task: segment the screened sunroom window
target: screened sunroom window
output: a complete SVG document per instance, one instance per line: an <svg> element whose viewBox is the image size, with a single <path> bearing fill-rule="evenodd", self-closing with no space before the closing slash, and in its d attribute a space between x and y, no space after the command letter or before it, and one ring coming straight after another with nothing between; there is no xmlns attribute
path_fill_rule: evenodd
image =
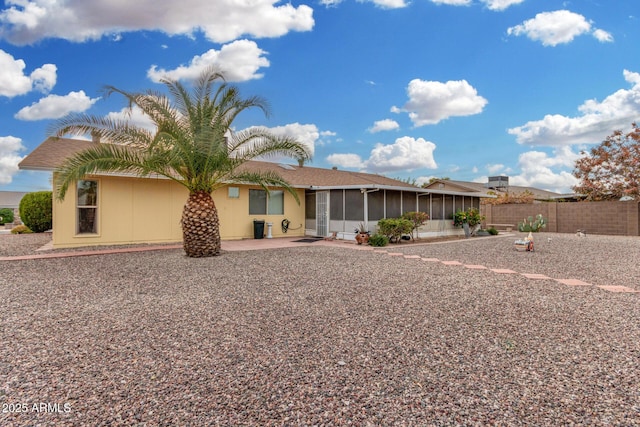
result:
<svg viewBox="0 0 640 427"><path fill-rule="evenodd" d="M77 234L98 234L98 181L92 180L80 180L77 184L77 225L76 230Z"/></svg>

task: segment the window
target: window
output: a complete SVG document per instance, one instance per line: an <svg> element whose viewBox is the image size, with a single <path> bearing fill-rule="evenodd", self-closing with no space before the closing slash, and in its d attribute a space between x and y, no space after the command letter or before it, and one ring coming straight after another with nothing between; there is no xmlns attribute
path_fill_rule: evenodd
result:
<svg viewBox="0 0 640 427"><path fill-rule="evenodd" d="M268 196L266 190L257 190L249 189L249 214L252 215L264 214L275 215L282 215L284 212L284 192L281 190L271 190Z"/></svg>
<svg viewBox="0 0 640 427"><path fill-rule="evenodd" d="M228 198L238 198L240 197L239 188L237 187L228 187Z"/></svg>
<svg viewBox="0 0 640 427"><path fill-rule="evenodd" d="M77 234L97 234L98 232L97 222L98 192L98 182L94 180L80 180L77 184Z"/></svg>

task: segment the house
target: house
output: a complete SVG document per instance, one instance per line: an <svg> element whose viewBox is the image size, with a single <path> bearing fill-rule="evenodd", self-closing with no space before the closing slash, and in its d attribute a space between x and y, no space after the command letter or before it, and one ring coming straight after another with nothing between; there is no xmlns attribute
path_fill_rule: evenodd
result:
<svg viewBox="0 0 640 427"><path fill-rule="evenodd" d="M8 224L7 228L11 227L14 224L20 224L19 206L22 198L27 193L23 192L7 191L0 191L0 209L8 208L13 210L14 215L14 219L13 224Z"/></svg>
<svg viewBox="0 0 640 427"><path fill-rule="evenodd" d="M451 225L451 217L458 208L479 207L481 197L491 197L486 191L425 189L397 180L374 174L265 162L252 161L241 166L258 171L276 171L297 191L300 204L289 193L275 187L268 193L257 185L231 184L216 191L212 195L218 209L221 236L224 240L253 238L253 220L263 220L272 225L272 236L328 236L334 233L342 238L352 239L357 226L362 222L373 232L378 219L400 216L403 212L418 211L427 212L432 220L421 230L421 237L460 233ZM182 240L180 221L183 206L188 196L187 190L171 180L158 176L138 177L121 173L98 173L87 177L69 189L64 201L53 200L53 245L57 248L97 245L143 243L178 242ZM48 138L22 161L18 167L27 170L54 171L66 158L99 142L60 138Z"/></svg>
<svg viewBox="0 0 640 427"><path fill-rule="evenodd" d="M495 176L489 177L486 183L477 182L459 181L445 179L441 179L435 180L424 188L457 191L483 192L497 196L508 193L514 195L522 194L526 192L531 193L535 201L539 202L566 199L571 199L575 197L573 194L562 194L533 187L524 186L510 185L508 176Z"/></svg>

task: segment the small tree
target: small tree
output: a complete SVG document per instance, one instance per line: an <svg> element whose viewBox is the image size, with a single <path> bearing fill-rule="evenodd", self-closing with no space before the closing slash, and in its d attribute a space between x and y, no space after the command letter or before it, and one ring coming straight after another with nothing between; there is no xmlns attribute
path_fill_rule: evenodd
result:
<svg viewBox="0 0 640 427"><path fill-rule="evenodd" d="M417 212L407 212L402 215L402 218L411 221L413 224L413 228L411 232L411 237L413 238L414 231L416 233L416 237L418 237L418 228L424 224L429 218L429 215L424 212L415 211Z"/></svg>
<svg viewBox="0 0 640 427"><path fill-rule="evenodd" d="M27 193L22 199L19 206L20 215L21 219L28 228L37 233L46 231L52 228L52 191L39 191L41 192Z"/></svg>
<svg viewBox="0 0 640 427"><path fill-rule="evenodd" d="M625 196L640 200L640 129L637 124L633 123L631 132L625 134L619 130L610 135L599 145L591 149L590 154L582 152L584 156L576 161L573 175L580 180L579 184L573 187L574 192L585 196L587 200L615 200Z"/></svg>

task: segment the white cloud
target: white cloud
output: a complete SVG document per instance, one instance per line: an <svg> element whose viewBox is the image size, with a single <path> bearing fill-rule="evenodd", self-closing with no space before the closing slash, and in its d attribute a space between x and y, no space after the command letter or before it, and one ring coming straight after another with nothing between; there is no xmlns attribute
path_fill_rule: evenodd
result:
<svg viewBox="0 0 640 427"><path fill-rule="evenodd" d="M209 67L215 67L223 73L226 80L232 82L238 82L262 78L263 74L256 73L260 68L270 66L269 61L263 56L266 52L260 49L254 41L244 40L239 40L223 46L219 51L213 49L193 58L188 66L180 66L172 70L159 69L154 64L147 72L148 77L154 82L158 82L163 78L168 78L174 80L195 80L203 70Z"/></svg>
<svg viewBox="0 0 640 427"><path fill-rule="evenodd" d="M291 137L296 139L301 143L307 147L312 157L315 151L315 144L321 135L315 124L304 124L294 123L292 124L288 124L284 126L273 127L268 129L275 135Z"/></svg>
<svg viewBox="0 0 640 427"><path fill-rule="evenodd" d="M523 0L480 0L485 3L488 9L496 11L502 11L513 5L519 4L525 1Z"/></svg>
<svg viewBox="0 0 640 427"><path fill-rule="evenodd" d="M405 0L369 0L377 6L381 8L388 9L392 9L403 8L409 5L408 4Z"/></svg>
<svg viewBox="0 0 640 427"><path fill-rule="evenodd" d="M379 143L372 149L367 160L363 160L360 155L351 153L339 154L333 154L327 157L327 161L331 164L347 168L356 168L376 173L404 171L410 171L423 168L435 169L437 166L433 156L433 153L436 147L434 143L421 138L416 138L405 136L395 140L393 144L386 145Z"/></svg>
<svg viewBox="0 0 640 427"><path fill-rule="evenodd" d="M78 92L71 92L67 95L63 96L55 95L50 95L27 107L22 108L15 116L16 119L31 121L47 119L56 119L61 118L70 113L84 112L92 106L99 98L90 98L82 90Z"/></svg>
<svg viewBox="0 0 640 427"><path fill-rule="evenodd" d="M333 166L351 169L364 169L365 165L362 159L359 155L355 154L338 154L330 154L325 160Z"/></svg>
<svg viewBox="0 0 640 427"><path fill-rule="evenodd" d="M12 178L18 171L18 164L24 157L17 154L25 149L21 142L21 139L10 136L0 137L0 184L8 184L12 182Z"/></svg>
<svg viewBox="0 0 640 427"><path fill-rule="evenodd" d="M367 130L371 133L375 133L383 131L397 130L400 126L397 122L391 119L383 119L385 120L376 121L372 127Z"/></svg>
<svg viewBox="0 0 640 427"><path fill-rule="evenodd" d="M491 165L487 165L487 169L490 174L493 175L504 170L505 169L505 165L501 164L493 164Z"/></svg>
<svg viewBox="0 0 640 427"><path fill-rule="evenodd" d="M41 67L36 69L29 75L25 75L24 72L26 65L24 61L20 59L16 60L12 55L0 49L0 96L12 97L25 94L33 90L36 90L45 93L53 88L57 79L57 67L52 64L45 64Z"/></svg>
<svg viewBox="0 0 640 427"><path fill-rule="evenodd" d="M558 11L538 13L535 17L513 27L508 28L507 34L517 36L524 35L535 41L541 41L544 46L555 46L559 44L570 43L575 37L585 34L590 33L601 42L609 42L613 41L613 37L606 31L599 29L592 30L592 25L584 16L567 10L558 10Z"/></svg>
<svg viewBox="0 0 640 427"><path fill-rule="evenodd" d="M466 6L471 4L473 0L431 0L432 3L456 6Z"/></svg>
<svg viewBox="0 0 640 427"><path fill-rule="evenodd" d="M415 79L409 83L407 90L409 100L402 108L392 107L391 111L395 113L408 112L410 118L416 127L433 124L454 116L466 116L480 113L488 102L484 97L477 95L477 90L470 85L466 80L441 82L433 81L426 81Z"/></svg>
<svg viewBox="0 0 640 427"><path fill-rule="evenodd" d="M573 170L576 161L580 155L573 152L569 147L561 147L553 151L553 156L549 156L547 153L538 151L531 151L523 153L519 157L518 166L520 167L521 173L515 176L510 176L509 181L510 185L530 186L556 192L565 193L571 192L571 187L577 184L578 180L571 173L566 170L561 170L568 168Z"/></svg>
<svg viewBox="0 0 640 427"><path fill-rule="evenodd" d="M593 31L593 35L595 38L601 42L613 42L614 40L613 35L608 32L601 29L597 29Z"/></svg>
<svg viewBox="0 0 640 427"><path fill-rule="evenodd" d="M532 121L518 127L508 129L508 133L515 135L518 143L522 144L555 146L596 143L601 141L615 130L625 128L640 116L640 73L624 70L623 74L626 81L634 86L628 90L621 89L608 96L601 103L594 100L587 100L578 108L582 115L575 117L570 117L559 115L546 115L542 120Z"/></svg>
<svg viewBox="0 0 640 427"><path fill-rule="evenodd" d="M110 119L116 121L124 121L128 122L132 125L141 128L154 132L157 128L153 121L149 117L145 115L139 107L134 106L132 109L124 108L118 112L110 112L106 117Z"/></svg>
<svg viewBox="0 0 640 427"><path fill-rule="evenodd" d="M0 11L0 37L16 44L29 44L45 38L60 38L77 42L98 39L103 36L130 31L147 30L159 30L171 35L189 35L201 30L209 40L220 43L228 42L246 35L254 38L283 36L291 31L310 31L314 26L313 9L306 5L296 6L275 0L256 0L249 2L221 0L213 4L207 0L141 0L118 3L118 7L107 1L68 0L64 1L40 0L4 0L5 8Z"/></svg>

